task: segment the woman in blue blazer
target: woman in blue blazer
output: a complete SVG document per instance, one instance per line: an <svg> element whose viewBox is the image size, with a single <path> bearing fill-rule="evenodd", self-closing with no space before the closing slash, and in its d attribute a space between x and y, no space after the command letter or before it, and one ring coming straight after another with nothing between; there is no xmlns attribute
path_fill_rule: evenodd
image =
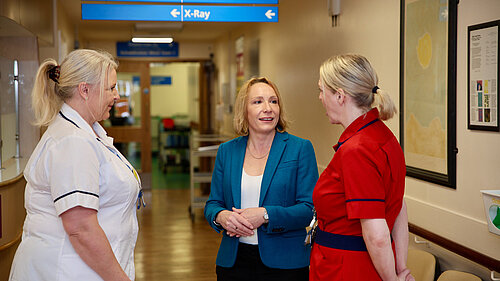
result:
<svg viewBox="0 0 500 281"><path fill-rule="evenodd" d="M310 248L304 244L307 227L313 215L312 192L318 177L318 172L314 151L311 142L286 133L287 122L284 113L282 100L276 86L266 78L252 78L243 85L236 99L234 125L236 133L241 136L220 145L216 159L212 180L210 197L205 206L205 217L213 228L218 232L223 232L221 243L216 262L217 277L219 281L230 280L308 280Z"/></svg>

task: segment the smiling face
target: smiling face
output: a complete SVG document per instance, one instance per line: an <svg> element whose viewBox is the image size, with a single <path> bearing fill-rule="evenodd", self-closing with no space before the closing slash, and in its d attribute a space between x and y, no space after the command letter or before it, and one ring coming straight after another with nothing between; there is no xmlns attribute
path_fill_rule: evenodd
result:
<svg viewBox="0 0 500 281"><path fill-rule="evenodd" d="M116 70L112 69L108 73L107 78L104 85L104 91L101 100L99 92L100 91L99 86L93 87L93 93L89 97L88 103L95 118L94 122L101 121L110 118L110 110L119 96L118 92L116 88L117 79L117 75Z"/></svg>
<svg viewBox="0 0 500 281"><path fill-rule="evenodd" d="M321 101L331 124L340 124L340 118L341 108L339 100L341 94L337 92L335 93L331 93L333 92L322 84L321 80L318 81L319 93L319 98Z"/></svg>
<svg viewBox="0 0 500 281"><path fill-rule="evenodd" d="M251 133L270 134L274 132L278 123L280 113L280 109L278 97L271 86L264 83L256 83L250 87L248 94L247 109L247 115L249 128L249 132Z"/></svg>

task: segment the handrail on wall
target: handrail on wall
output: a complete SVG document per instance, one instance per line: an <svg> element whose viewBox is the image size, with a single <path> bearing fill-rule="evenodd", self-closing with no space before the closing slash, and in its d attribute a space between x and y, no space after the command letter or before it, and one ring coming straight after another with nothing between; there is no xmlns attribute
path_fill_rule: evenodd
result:
<svg viewBox="0 0 500 281"><path fill-rule="evenodd" d="M464 246L453 241L438 235L418 226L408 222L410 232L434 243L448 250L468 259L485 267L493 271L500 272L500 261L471 249Z"/></svg>
<svg viewBox="0 0 500 281"><path fill-rule="evenodd" d="M0 246L0 252L9 248L13 245L20 241L22 237L22 232L20 233L12 240L3 245Z"/></svg>

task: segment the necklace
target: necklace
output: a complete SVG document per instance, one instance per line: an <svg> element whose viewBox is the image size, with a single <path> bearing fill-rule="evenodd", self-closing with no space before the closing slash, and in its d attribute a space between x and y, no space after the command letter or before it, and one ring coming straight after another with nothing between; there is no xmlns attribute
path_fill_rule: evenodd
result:
<svg viewBox="0 0 500 281"><path fill-rule="evenodd" d="M247 150L251 156L255 159L262 159L269 155L270 151L270 148L266 154L260 157L257 157L254 155L253 154L250 150L250 149L247 145Z"/></svg>

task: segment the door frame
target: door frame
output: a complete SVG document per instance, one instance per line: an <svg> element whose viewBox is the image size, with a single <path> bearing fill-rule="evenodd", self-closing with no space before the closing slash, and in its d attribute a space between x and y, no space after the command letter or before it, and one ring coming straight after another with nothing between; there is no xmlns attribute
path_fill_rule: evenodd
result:
<svg viewBox="0 0 500 281"><path fill-rule="evenodd" d="M192 127L200 131L200 133L209 133L213 132L213 112L212 107L214 92L213 85L210 81L214 74L213 63L211 59L145 59L131 59L118 58L119 66L117 72L136 72L140 73L141 111L141 126L116 126L106 127L108 134L113 137L116 142L126 143L131 142L137 142L141 144L141 168L139 172L145 186L150 184L152 165L151 123L150 108L150 83L151 79L150 74L150 63L172 63L195 62L200 64L199 71L199 122L190 124Z"/></svg>
<svg viewBox="0 0 500 281"><path fill-rule="evenodd" d="M138 61L130 61L120 60L117 72L135 72L140 74L141 111L141 124L132 126L116 126L106 127L107 133L115 139L113 141L123 143L136 142L140 143L141 155L141 169L138 169L139 173L151 173L152 168L151 149L151 136L150 107L150 95L149 97L150 81L149 64Z"/></svg>

